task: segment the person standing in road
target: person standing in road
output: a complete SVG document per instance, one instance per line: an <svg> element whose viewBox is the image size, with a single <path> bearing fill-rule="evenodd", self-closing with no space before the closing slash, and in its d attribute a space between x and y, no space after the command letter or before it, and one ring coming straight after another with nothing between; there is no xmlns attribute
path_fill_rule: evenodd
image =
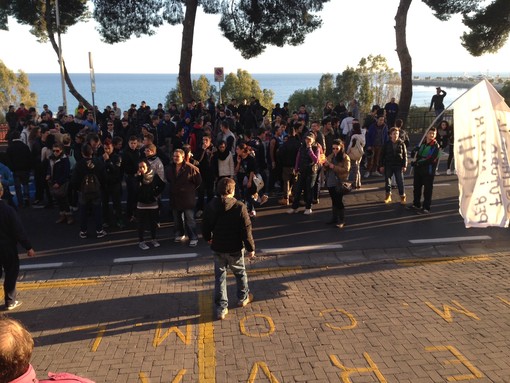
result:
<svg viewBox="0 0 510 383"><path fill-rule="evenodd" d="M416 149L417 153L415 161L411 162L411 165L415 167L414 173L413 190L413 204L408 207L410 209L414 209L420 214L428 214L430 211L433 187L434 178L436 171L439 155L439 145L436 140L436 128L432 127L427 133L425 141ZM422 188L423 190L423 204L421 204Z"/></svg>
<svg viewBox="0 0 510 383"><path fill-rule="evenodd" d="M83 239L87 238L87 231L89 210L92 211L94 218L97 238L102 238L107 234L103 229L101 198L101 189L105 179L104 163L97 157L93 157L93 149L90 144L85 144L82 148L82 159L77 163L72 175L71 182L79 192L80 228L79 236Z"/></svg>
<svg viewBox="0 0 510 383"><path fill-rule="evenodd" d="M436 94L432 97L429 109L429 113L432 109L433 106L434 108L436 118L438 116L444 111L445 107L443 102L445 97L447 94L443 89L442 91L441 87L437 87L436 90Z"/></svg>
<svg viewBox="0 0 510 383"><path fill-rule="evenodd" d="M389 131L390 140L383 147L379 167L381 173L384 174L385 180L385 198L384 202L387 204L391 202L392 178L394 176L399 192L401 205L405 205L406 201L406 197L404 189L404 174L407 168L407 152L406 147L403 141L399 139L399 128L391 127Z"/></svg>
<svg viewBox="0 0 510 383"><path fill-rule="evenodd" d="M174 231L175 233L174 242L178 243L184 240L187 233L189 240L189 247L196 247L198 243L198 236L196 230L196 224L194 216L194 210L196 202L196 191L202 182L202 178L199 169L195 166L185 161L185 152L181 149L176 149L173 154L173 164L168 168L167 177L170 187L170 203L174 221Z"/></svg>
<svg viewBox="0 0 510 383"><path fill-rule="evenodd" d="M202 227L202 234L205 240L209 242L214 253L215 273L215 302L217 319L224 320L228 312L227 279L227 265L235 275L237 283L238 307L244 307L253 301L253 294L250 293L244 259L245 251L249 257L255 257L255 245L252 233L252 226L246 205L234 199L235 187L235 181L230 178L223 178L218 181L217 195L207 206L203 216Z"/></svg>
<svg viewBox="0 0 510 383"><path fill-rule="evenodd" d="M13 310L21 305L21 301L16 300L16 284L19 272L19 258L17 244L20 243L27 251L27 256L31 257L35 256L35 252L26 234L20 219L16 212L5 200L1 199L4 192L2 184L0 182L0 278L3 270L5 274L4 283L4 288L5 310Z"/></svg>

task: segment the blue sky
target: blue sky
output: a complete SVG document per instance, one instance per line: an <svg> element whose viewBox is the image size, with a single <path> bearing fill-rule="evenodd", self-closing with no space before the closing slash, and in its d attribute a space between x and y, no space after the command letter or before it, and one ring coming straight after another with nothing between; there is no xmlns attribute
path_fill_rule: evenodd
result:
<svg viewBox="0 0 510 383"><path fill-rule="evenodd" d="M241 68L251 73L340 73L348 66L355 67L362 57L380 54L386 57L391 67L398 71L400 67L395 49L394 18L399 0L358 0L351 2L332 0L321 13L323 20L322 28L309 35L300 47L269 48L259 57L246 61L221 34L217 25L220 17L198 11L195 35L192 68L192 73L212 73L214 67L224 67L225 74ZM67 34L62 36L63 54L70 73L88 73L88 51L92 52L96 73L178 73L179 59L182 31L182 26L163 26L155 36L134 38L128 42L112 45L102 43L92 21L71 27ZM460 37L464 28L458 17L446 22L441 22L434 17L430 9L420 1L414 0L411 6L408 17L407 40L412 57L414 72L470 72L492 74L502 72L509 76L510 42L496 54L475 58L469 55L460 44ZM8 32L0 31L1 50L0 59L12 70L22 70L28 73L57 73L59 69L57 58L50 44L40 44L29 32L29 28L20 26L10 19Z"/></svg>

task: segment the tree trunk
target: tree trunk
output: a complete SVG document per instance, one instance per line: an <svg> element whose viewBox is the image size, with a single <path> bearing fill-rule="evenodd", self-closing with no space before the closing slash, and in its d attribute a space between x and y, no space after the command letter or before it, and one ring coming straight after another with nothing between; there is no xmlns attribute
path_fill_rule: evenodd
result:
<svg viewBox="0 0 510 383"><path fill-rule="evenodd" d="M401 92L399 102L399 117L406 121L408 117L412 99L412 59L407 46L406 37L407 14L412 0L401 0L395 18L396 23L395 27L396 37L396 49L401 66Z"/></svg>
<svg viewBox="0 0 510 383"><path fill-rule="evenodd" d="M186 8L185 17L183 23L183 31L181 47L181 54L179 68L179 74L178 78L183 102L185 105L192 97L191 66L192 59L193 41L196 16L198 5L198 0L186 0Z"/></svg>
<svg viewBox="0 0 510 383"><path fill-rule="evenodd" d="M83 104L88 110L92 110L93 106L77 91L69 75L64 61L63 60L64 75L65 81L68 87L69 92L75 97L77 101ZM58 57L59 57L59 50L58 45L55 40L51 16L51 4L49 0L47 0L46 3L46 13L45 11L47 33L52 46Z"/></svg>

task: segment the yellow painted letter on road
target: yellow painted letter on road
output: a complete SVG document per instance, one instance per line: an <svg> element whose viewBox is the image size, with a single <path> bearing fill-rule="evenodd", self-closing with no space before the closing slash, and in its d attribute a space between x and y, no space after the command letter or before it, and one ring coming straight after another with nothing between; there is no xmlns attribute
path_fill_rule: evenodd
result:
<svg viewBox="0 0 510 383"><path fill-rule="evenodd" d="M279 383L279 382L269 369L266 363L262 362L255 362L251 370L250 375L248 381L248 383L254 383L257 377L257 375L259 368L263 371L264 375L268 378L270 383Z"/></svg>
<svg viewBox="0 0 510 383"><path fill-rule="evenodd" d="M176 326L172 326L161 336L163 322L159 320L157 327L154 338L153 343L153 347L158 347L170 334L174 332L177 336L185 345L189 345L191 342L192 326L189 320L186 323L186 334L185 336Z"/></svg>
<svg viewBox="0 0 510 383"><path fill-rule="evenodd" d="M451 311L454 311L460 314L462 314L474 319L479 320L481 319L478 316L472 312L469 311L465 308L458 302L452 299L452 303L458 307L450 306L446 304L443 304L443 311L437 308L430 302L425 302L425 304L445 320L449 323L453 323L453 317Z"/></svg>
<svg viewBox="0 0 510 383"><path fill-rule="evenodd" d="M106 331L106 325L100 325L96 326L90 326L78 327L74 328L74 330L79 331L83 331L87 330L98 329L96 337L91 347L91 352L96 352L99 346Z"/></svg>
<svg viewBox="0 0 510 383"><path fill-rule="evenodd" d="M332 364L342 370L340 377L343 383L353 383L349 376L355 374L364 374L368 373L373 374L376 376L380 383L387 383L387 381L375 363L371 358L368 353L363 353L366 360L370 367L347 367L342 364L341 363L336 356L331 354L330 357Z"/></svg>
<svg viewBox="0 0 510 383"><path fill-rule="evenodd" d="M444 360L444 365L455 365L462 364L469 370L470 374L451 376L447 377L447 381L452 381L471 380L481 378L484 376L481 371L476 368L472 363L453 346L431 346L429 347L425 347L425 350L429 352L443 352L447 351L454 355L456 359L448 359Z"/></svg>
<svg viewBox="0 0 510 383"><path fill-rule="evenodd" d="M275 326L273 321L271 317L261 314L254 314L252 315L248 315L244 317L240 320L240 330L242 334L251 337L259 338L268 336L275 332ZM248 331L246 328L245 322L250 318L263 318L267 325L267 331L263 332L261 331L256 333Z"/></svg>
<svg viewBox="0 0 510 383"><path fill-rule="evenodd" d="M496 297L499 299L504 303L509 306L510 306L510 301L498 296Z"/></svg>
<svg viewBox="0 0 510 383"><path fill-rule="evenodd" d="M184 375L186 374L187 370L185 369L181 369L171 382L174 383L179 383L181 382ZM145 373L141 372L139 374L139 378L141 383L148 383L150 382Z"/></svg>
<svg viewBox="0 0 510 383"><path fill-rule="evenodd" d="M346 311L341 309L327 309L320 312L320 316L323 317L325 314L337 312L340 313L348 318L350 322L350 325L342 326L336 326L326 322L326 326L334 330L340 330L340 331L353 329L357 326L357 322L353 315Z"/></svg>

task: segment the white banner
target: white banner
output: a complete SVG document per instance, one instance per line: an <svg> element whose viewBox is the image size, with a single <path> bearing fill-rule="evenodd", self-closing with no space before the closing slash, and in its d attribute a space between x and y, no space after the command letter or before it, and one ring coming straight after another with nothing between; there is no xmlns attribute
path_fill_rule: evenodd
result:
<svg viewBox="0 0 510 383"><path fill-rule="evenodd" d="M454 114L454 155L459 185L459 211L463 218L466 227L487 227L491 226L508 227L510 215L510 166L509 162L510 140L510 109L490 82L483 80L464 94L453 104Z"/></svg>

